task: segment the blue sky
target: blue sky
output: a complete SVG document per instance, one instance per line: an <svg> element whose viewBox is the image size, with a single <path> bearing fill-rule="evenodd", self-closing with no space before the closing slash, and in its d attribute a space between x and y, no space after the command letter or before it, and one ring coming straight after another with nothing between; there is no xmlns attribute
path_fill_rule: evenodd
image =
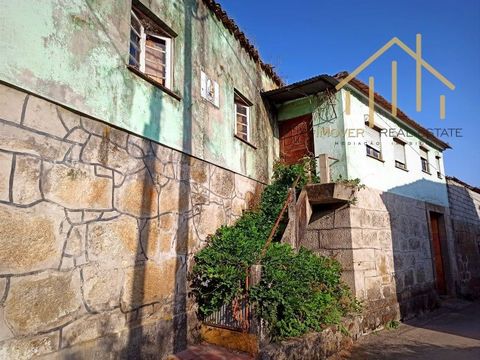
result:
<svg viewBox="0 0 480 360"><path fill-rule="evenodd" d="M320 74L334 74L343 70L352 71L395 35L414 50L416 33L422 34L423 58L457 86L452 92L424 69L423 74L423 112L415 112L415 61L398 48L392 49L360 74L359 78L368 83L368 76L375 76L375 89L387 98L391 99L391 60L398 60L398 106L411 117L427 128L461 128L461 137L440 137L454 148L445 153L446 173L459 178L476 186L480 186L480 112L477 107L480 103L480 0L416 0L387 1L375 0L357 1L353 0L333 1L305 0L220 0L221 4L259 50L263 60L274 65L278 73L288 84ZM443 93L446 97L446 120L439 120L439 97Z"/></svg>

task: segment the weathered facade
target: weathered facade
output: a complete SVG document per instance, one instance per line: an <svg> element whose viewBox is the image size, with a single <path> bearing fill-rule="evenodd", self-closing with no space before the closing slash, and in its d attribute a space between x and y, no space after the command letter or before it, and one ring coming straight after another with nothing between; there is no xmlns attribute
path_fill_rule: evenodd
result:
<svg viewBox="0 0 480 360"><path fill-rule="evenodd" d="M442 154L448 145L411 120L400 109L396 118L389 113L391 105L379 94L375 94L374 129L370 128L368 122L368 87L356 79L338 92L334 87L346 74L342 73L335 76L323 75L268 92L265 96L273 103L279 123L280 153L288 162L294 162L296 158L309 154L317 156L320 163L317 171L326 182L348 183L356 179L366 187L356 192L354 199L341 199L325 196L326 192L319 188L319 192L325 194L320 201L307 191L308 209L296 223L306 223L303 236L296 239L298 246L304 246L318 253L337 258L343 266L345 280L365 306L362 323L363 331L368 332L391 320L404 319L437 306L440 295L455 295L457 274L454 243L450 223L450 214Z"/></svg>
<svg viewBox="0 0 480 360"><path fill-rule="evenodd" d="M160 358L186 347L187 341L195 341L197 321L192 300L188 298L187 275L194 253L219 226L231 223L254 201L270 174L272 163L278 152L276 129L260 96L262 90L274 89L281 82L269 66L262 63L254 49L213 1L133 1L136 6L173 31L170 87L161 86L128 66L132 1L53 1L39 3L27 1L2 3L0 82L0 358L24 359L36 356L94 358ZM250 121L248 143L234 136L236 123L234 102L236 90L249 100ZM202 72L217 84L217 104L207 101L202 94Z"/></svg>
<svg viewBox="0 0 480 360"><path fill-rule="evenodd" d="M471 186L453 177L447 178L449 199L452 222L452 229L455 242L455 255L458 269L457 286L457 292L462 296L469 298L480 298L480 189Z"/></svg>
<svg viewBox="0 0 480 360"><path fill-rule="evenodd" d="M346 90L332 91L339 79L325 76L277 89L283 84L271 67L262 62L253 46L213 0L45 1L41 3L26 1L3 1L0 25L2 54L0 62L0 358L65 357L96 358L162 358L197 340L198 327L193 300L189 297L187 276L194 254L221 225L230 224L257 201L259 192L271 176L273 162L281 155L293 163L304 155L329 155L332 161L318 170L323 178L328 167L331 180L359 178L368 188L356 192L356 201L312 205L299 244L322 254L336 257L345 269L344 278L365 306L364 318L355 320L356 333L370 331L393 319L404 318L435 306L439 295L479 295L478 193L453 179L445 181L442 152L449 146L428 134L410 119L391 117L381 100L375 111L377 126L407 131L412 137L405 149L399 165L397 146L385 136L365 154L365 143L355 144L345 129L365 129L366 100L363 86L349 85L351 114L345 113ZM158 79L146 74L145 55L138 68L131 64L137 48L162 53L164 64L155 63ZM131 40L138 20L146 21L139 27L138 44ZM323 129L338 130L326 137ZM147 32L158 27L156 36Z"/></svg>

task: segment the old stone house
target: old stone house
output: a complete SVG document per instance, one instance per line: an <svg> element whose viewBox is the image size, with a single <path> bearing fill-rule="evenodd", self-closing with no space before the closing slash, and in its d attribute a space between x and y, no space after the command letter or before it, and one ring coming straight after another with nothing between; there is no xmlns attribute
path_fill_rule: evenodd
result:
<svg viewBox="0 0 480 360"><path fill-rule="evenodd" d="M345 268L345 280L367 305L365 329L434 305L438 293L453 294L460 287L465 294L475 280L478 259L475 254L462 257L454 239L470 251L479 237L475 229L465 242L461 208L450 205L461 195L446 186L442 151L449 146L406 117L391 118L380 96L377 100L378 129L393 126L414 135L414 145L401 136L391 139L365 127L365 87L353 81L348 89L353 94L351 115L344 114L345 90L333 92L338 77L322 76L285 87L270 65L263 63L254 47L214 0L172 0L70 1L51 0L42 2L8 2L2 3L0 84L0 358L63 357L101 358L160 357L185 348L186 343L196 341L194 328L197 324L193 300L187 297L187 275L194 253L203 246L207 237L221 225L232 223L255 199L269 179L274 161L280 157L292 162L311 154L327 159L318 170L325 181L358 178L368 187L358 192L355 205L344 201L306 202L310 210L304 233L296 244L339 258ZM348 137L325 136L324 130L358 128L368 133L370 145L353 145ZM457 183L477 200L471 189Z"/></svg>
<svg viewBox="0 0 480 360"><path fill-rule="evenodd" d="M297 243L321 254L337 257L344 267L344 277L358 298L365 301L364 331L368 331L394 319L405 318L435 306L439 295L455 295L457 278L455 250L450 224L450 214L446 181L443 165L443 151L450 147L399 110L395 118L390 114L391 104L379 94L375 94L374 128L369 125L368 87L356 78L339 91L335 91L335 85L349 74L341 73L334 76L323 75L271 91L264 94L275 108L279 126L281 156L294 163L300 154L327 155L324 168L329 168L331 180L358 179L367 187L358 192L354 204L348 203L343 199L310 200L311 209L307 212L305 235ZM349 96L350 111L346 111L347 91ZM309 196L315 192L307 192Z"/></svg>

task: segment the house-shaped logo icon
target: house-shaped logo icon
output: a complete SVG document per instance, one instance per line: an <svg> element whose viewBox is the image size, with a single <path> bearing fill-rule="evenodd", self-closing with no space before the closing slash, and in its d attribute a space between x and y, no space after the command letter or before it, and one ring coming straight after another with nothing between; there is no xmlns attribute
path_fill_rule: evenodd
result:
<svg viewBox="0 0 480 360"><path fill-rule="evenodd" d="M394 37L365 61L346 77L335 86L338 91L345 86L348 82L354 78L389 49L396 44L416 61L416 109L419 113L422 108L422 69L424 68L451 90L455 90L455 85L422 58L422 39L421 34L416 34L416 51L414 51L398 38ZM392 115L397 116L397 61L392 61L391 67L392 83ZM372 75L369 79L369 126L374 127L374 98L375 94L374 87L374 78ZM440 95L440 119L444 120L446 115L445 106L445 94ZM350 94L347 90L346 109L348 115L350 112Z"/></svg>

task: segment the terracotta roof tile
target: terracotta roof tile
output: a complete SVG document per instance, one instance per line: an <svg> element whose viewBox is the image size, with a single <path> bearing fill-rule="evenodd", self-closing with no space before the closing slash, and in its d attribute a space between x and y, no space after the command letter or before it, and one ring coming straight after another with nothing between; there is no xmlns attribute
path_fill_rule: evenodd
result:
<svg viewBox="0 0 480 360"><path fill-rule="evenodd" d="M235 38L249 55L275 83L278 86L283 86L284 84L283 80L276 73L273 66L269 64L264 63L260 58L258 51L250 42L244 33L241 31L232 18L230 18L227 14L222 8L220 4L213 0L202 0L205 4L214 14L217 18L224 26Z"/></svg>

